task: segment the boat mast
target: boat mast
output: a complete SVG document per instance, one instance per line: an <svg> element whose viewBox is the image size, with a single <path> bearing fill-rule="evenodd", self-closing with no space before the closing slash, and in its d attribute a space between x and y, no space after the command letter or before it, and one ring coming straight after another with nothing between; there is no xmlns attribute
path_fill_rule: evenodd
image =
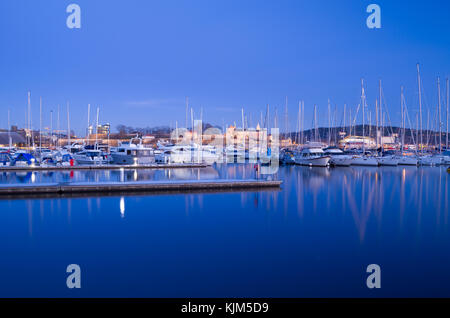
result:
<svg viewBox="0 0 450 318"><path fill-rule="evenodd" d="M32 143L30 138L31 136L31 98L30 94L31 95L30 91L28 91L28 97L27 112L28 116L27 117L27 126L28 130L27 139L28 147L31 147L31 143Z"/></svg>
<svg viewBox="0 0 450 318"><path fill-rule="evenodd" d="M285 138L287 138L289 132L288 121L288 96L286 96L285 99L285 136L286 134Z"/></svg>
<svg viewBox="0 0 450 318"><path fill-rule="evenodd" d="M189 99L187 96L185 101L186 105L186 115L185 124L185 128L188 129L188 115L189 105L188 107L189 103Z"/></svg>
<svg viewBox="0 0 450 318"><path fill-rule="evenodd" d="M9 150L11 150L12 146L11 134L10 117L10 110L8 107L8 136L9 146Z"/></svg>
<svg viewBox="0 0 450 318"><path fill-rule="evenodd" d="M41 156L42 148L42 97L40 97L40 109L39 118L40 116L39 125L39 147L40 147L39 151L39 155Z"/></svg>
<svg viewBox="0 0 450 318"><path fill-rule="evenodd" d="M328 146L330 146L331 140L331 117L330 104L330 100L328 97Z"/></svg>
<svg viewBox="0 0 450 318"><path fill-rule="evenodd" d="M302 101L301 118L301 143L304 144L304 101Z"/></svg>
<svg viewBox="0 0 450 318"><path fill-rule="evenodd" d="M417 63L417 73L418 81L419 99L419 114L420 128L419 126L420 132L420 143L418 142L421 148L421 152L423 155L423 140L422 121L422 108L421 89L421 83L420 74L419 63Z"/></svg>
<svg viewBox="0 0 450 318"><path fill-rule="evenodd" d="M450 150L448 149L449 145L449 80L447 77L446 82L446 150Z"/></svg>
<svg viewBox="0 0 450 318"><path fill-rule="evenodd" d="M344 132L343 136L345 137L346 129L346 104L344 104L343 121L343 128L344 126L343 132Z"/></svg>
<svg viewBox="0 0 450 318"><path fill-rule="evenodd" d="M60 106L58 103L57 110L57 129L58 133L57 134L57 147L59 142L60 136Z"/></svg>
<svg viewBox="0 0 450 318"><path fill-rule="evenodd" d="M314 142L317 142L317 132L316 117L316 105L314 105L314 117L313 115L314 123Z"/></svg>
<svg viewBox="0 0 450 318"><path fill-rule="evenodd" d="M88 110L87 119L87 123L86 140L86 144L89 144L89 139L90 123L90 104L88 104Z"/></svg>
<svg viewBox="0 0 450 318"><path fill-rule="evenodd" d="M69 102L67 102L67 129L68 133L67 136L68 144L70 147L71 140L70 123L70 109Z"/></svg>
<svg viewBox="0 0 450 318"><path fill-rule="evenodd" d="M365 97L364 84L364 80L362 77L361 82L361 97L362 115L363 119L362 123L363 137L363 142L362 146L363 154L365 154L365 115Z"/></svg>
<svg viewBox="0 0 450 318"><path fill-rule="evenodd" d="M53 147L53 110L51 110L50 113L50 143Z"/></svg>
<svg viewBox="0 0 450 318"><path fill-rule="evenodd" d="M378 104L378 99L376 99L375 106L376 124L376 147L378 153L379 143L379 121Z"/></svg>
<svg viewBox="0 0 450 318"><path fill-rule="evenodd" d="M402 130L401 148L401 153L403 156L404 148L405 127L405 123L404 104L404 97L403 86L401 86L401 112Z"/></svg>
<svg viewBox="0 0 450 318"><path fill-rule="evenodd" d="M381 78L379 81L379 98L380 122L381 130L380 139L381 153L383 153L383 145L384 127L383 115L382 106L382 93L381 82Z"/></svg>
<svg viewBox="0 0 450 318"><path fill-rule="evenodd" d="M441 101L440 82L440 77L437 78L438 92L438 112L439 130L439 153L443 152L442 151L442 134L441 115Z"/></svg>
<svg viewBox="0 0 450 318"><path fill-rule="evenodd" d="M95 145L95 149L98 150L98 135L99 119L99 107L97 107L96 125L96 132Z"/></svg>

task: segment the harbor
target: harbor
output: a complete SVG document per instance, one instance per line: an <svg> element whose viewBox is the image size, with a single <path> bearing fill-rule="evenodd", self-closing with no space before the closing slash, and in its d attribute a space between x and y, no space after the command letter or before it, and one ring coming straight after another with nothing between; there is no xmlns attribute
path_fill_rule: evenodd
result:
<svg viewBox="0 0 450 318"><path fill-rule="evenodd" d="M0 297L16 306L23 302L54 304L52 298L66 306L97 302L115 311L116 305L137 303L156 316L155 304L165 306L161 316L191 313L211 316L246 317L248 313L281 317L297 316L305 306L360 302L370 310L391 299L426 301L431 298L450 298L450 18L450 1L387 1L370 2L325 0L251 1L143 1L31 1L1 0L0 70ZM279 313L290 304L294 314Z"/></svg>

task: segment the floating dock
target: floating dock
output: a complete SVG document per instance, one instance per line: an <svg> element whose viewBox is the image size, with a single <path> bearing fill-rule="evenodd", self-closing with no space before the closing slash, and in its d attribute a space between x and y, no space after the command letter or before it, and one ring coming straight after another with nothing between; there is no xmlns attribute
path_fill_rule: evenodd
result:
<svg viewBox="0 0 450 318"><path fill-rule="evenodd" d="M138 165L87 165L65 166L50 166L46 167L38 166L27 166L23 167L11 166L0 166L0 172L5 172L12 171L10 172L25 171L56 171L79 170L118 170L123 169L127 170L134 169L166 169L189 168L204 168L210 166L206 164L196 163L190 163L188 164L160 164Z"/></svg>
<svg viewBox="0 0 450 318"><path fill-rule="evenodd" d="M77 193L90 193L133 192L172 192L199 190L230 190L247 189L270 188L280 188L282 181L255 180L197 180L187 181L183 180L177 181L128 182L88 182L50 183L34 184L0 185L0 196L8 196L41 194L58 195Z"/></svg>

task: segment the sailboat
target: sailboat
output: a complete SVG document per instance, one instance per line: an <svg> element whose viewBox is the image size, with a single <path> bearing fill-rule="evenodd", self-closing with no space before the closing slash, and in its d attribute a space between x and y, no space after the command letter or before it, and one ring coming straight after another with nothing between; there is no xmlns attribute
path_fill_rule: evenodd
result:
<svg viewBox="0 0 450 318"><path fill-rule="evenodd" d="M404 95L403 85L401 88L401 111L402 129L401 146L401 150L400 155L397 156L398 164L400 165L404 165L417 166L418 162L417 157L414 153L405 152L404 148L406 128L406 117L407 119L407 116L409 121L409 116L407 110ZM414 140L414 135L410 129L413 140Z"/></svg>
<svg viewBox="0 0 450 318"><path fill-rule="evenodd" d="M357 154L352 157L351 161L351 165L372 166L378 166L378 162L376 158L370 155L366 154L365 149L365 117L364 119L365 113L366 99L364 87L364 81L365 80L361 79L361 103L362 109L363 125L363 135L362 154Z"/></svg>
<svg viewBox="0 0 450 318"><path fill-rule="evenodd" d="M295 157L295 163L299 165L311 166L320 167L328 167L331 157L331 156L325 154L322 148L323 148L321 143L317 141L318 137L317 121L316 108L316 104L314 107L314 120L315 142L307 142L301 150L296 152Z"/></svg>
<svg viewBox="0 0 450 318"><path fill-rule="evenodd" d="M397 166L398 164L398 160L396 156L392 154L388 154L384 153L383 143L384 129L383 113L382 110L383 109L382 104L383 100L382 99L382 91L381 80L379 80L379 108L380 112L381 130L381 156L377 157L378 164L381 166Z"/></svg>

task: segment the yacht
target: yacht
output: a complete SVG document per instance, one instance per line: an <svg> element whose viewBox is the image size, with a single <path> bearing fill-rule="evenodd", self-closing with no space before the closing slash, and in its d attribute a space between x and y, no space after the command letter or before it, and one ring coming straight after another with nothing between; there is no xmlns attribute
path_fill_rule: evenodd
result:
<svg viewBox="0 0 450 318"><path fill-rule="evenodd" d="M340 149L336 147L329 147L323 150L325 154L330 156L331 157L330 161L330 165L337 166L350 166L352 161L352 156L347 154L343 151Z"/></svg>
<svg viewBox="0 0 450 318"><path fill-rule="evenodd" d="M283 149L280 153L280 163L286 165L295 164L295 155L292 150L287 149Z"/></svg>
<svg viewBox="0 0 450 318"><path fill-rule="evenodd" d="M3 151L1 152L0 153L0 166L10 166L13 160L11 154L9 152Z"/></svg>
<svg viewBox="0 0 450 318"><path fill-rule="evenodd" d="M419 165L426 166L437 166L443 164L443 157L429 154L430 155L424 155L419 157Z"/></svg>
<svg viewBox="0 0 450 318"><path fill-rule="evenodd" d="M111 161L110 160L107 155L102 152L102 151L94 149L87 149L82 151L74 153L72 155L77 164L82 165L100 165L107 164Z"/></svg>
<svg viewBox="0 0 450 318"><path fill-rule="evenodd" d="M363 153L356 153L352 155L351 164L351 165L364 166L378 166L379 164L377 158L370 154L370 153L365 152Z"/></svg>
<svg viewBox="0 0 450 318"><path fill-rule="evenodd" d="M32 155L28 153L24 152L18 152L13 159L13 160L11 163L12 166L23 167L34 166L36 163L36 158Z"/></svg>
<svg viewBox="0 0 450 318"><path fill-rule="evenodd" d="M127 143L122 143L117 147L111 148L111 155L113 164L121 164L130 165L134 164L137 165L142 165L151 164L155 163L155 156L153 148L144 146L142 143L142 139L138 138L133 138ZM139 143L134 145L133 139L138 139Z"/></svg>
<svg viewBox="0 0 450 318"><path fill-rule="evenodd" d="M397 156L398 164L399 165L406 165L417 166L418 162L417 157L414 155L413 155L402 154Z"/></svg>
<svg viewBox="0 0 450 318"><path fill-rule="evenodd" d="M193 158L192 154L194 148L189 145L169 145L161 146L159 150L162 152L156 154L155 159L156 163L162 163L166 164L175 163L193 163Z"/></svg>
<svg viewBox="0 0 450 318"><path fill-rule="evenodd" d="M378 161L378 165L383 166L397 166L399 162L397 156L393 155L383 155L376 158Z"/></svg>
<svg viewBox="0 0 450 318"><path fill-rule="evenodd" d="M295 163L300 165L311 166L324 167L328 166L331 158L329 155L325 155L324 151L323 151L321 146L317 144L310 144L305 146L301 151L296 154L295 159Z"/></svg>

